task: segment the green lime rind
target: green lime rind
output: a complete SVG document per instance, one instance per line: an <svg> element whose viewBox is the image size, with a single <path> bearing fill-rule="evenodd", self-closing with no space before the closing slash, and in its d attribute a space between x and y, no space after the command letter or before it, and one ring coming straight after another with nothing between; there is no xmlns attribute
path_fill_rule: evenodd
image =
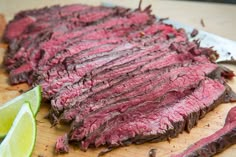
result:
<svg viewBox="0 0 236 157"><path fill-rule="evenodd" d="M24 96L24 94L28 97L26 98L30 98L32 92L33 94L34 92L34 96L36 99L36 101L31 99L27 99L27 100L25 99L26 102L29 102L31 108L34 115L35 116L36 116L39 110L42 99L42 92L41 85L40 87L39 85L35 87L31 90L23 94Z"/></svg>
<svg viewBox="0 0 236 157"><path fill-rule="evenodd" d="M33 125L35 129L34 130L33 142L31 148L32 146L31 151L29 155L29 157L31 157L36 143L37 131L37 125L36 116L39 110L39 107L36 113L35 111L36 114L35 115L32 109L30 104L28 104L30 108L32 115L33 113L33 119L34 117L33 121L34 119ZM42 99L41 94L41 88L39 85L40 99L40 103ZM40 107L40 104L39 105Z"/></svg>
<svg viewBox="0 0 236 157"><path fill-rule="evenodd" d="M5 137L7 133L10 129L15 118L23 104L27 102L29 103L35 117L37 115L41 102L42 98L41 93L41 88L40 86L36 86L36 87L32 89L25 93L24 93L17 97L0 106L0 117L1 121L0 126L0 138L1 138Z"/></svg>
<svg viewBox="0 0 236 157"><path fill-rule="evenodd" d="M7 135L2 142L0 146L0 157L12 157L21 156L28 157L32 154L36 141L36 135L37 131L36 122L34 115L28 103L25 103L21 108L14 121L11 128L8 133Z"/></svg>
<svg viewBox="0 0 236 157"><path fill-rule="evenodd" d="M22 100L21 101L27 102L29 103L31 108L34 115L35 116L36 116L39 110L40 105L42 100L42 90L40 86L37 86L27 92L22 94L23 95L19 95L22 96Z"/></svg>

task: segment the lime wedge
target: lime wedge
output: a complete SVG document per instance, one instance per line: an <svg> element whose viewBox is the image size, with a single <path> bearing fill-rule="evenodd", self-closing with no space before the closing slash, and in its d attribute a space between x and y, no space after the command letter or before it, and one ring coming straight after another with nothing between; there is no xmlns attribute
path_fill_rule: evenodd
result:
<svg viewBox="0 0 236 157"><path fill-rule="evenodd" d="M36 123L35 118L32 112L28 103L25 103L21 108L14 121L12 126L7 135L4 139L0 145L0 157L29 157L31 154L33 150L35 144L36 136Z"/></svg>
<svg viewBox="0 0 236 157"><path fill-rule="evenodd" d="M30 105L34 115L36 115L39 109L39 108L41 101L41 88L39 85L31 90L11 100L3 105L0 106L0 139L5 136L10 129L14 120L20 109L25 102L28 102Z"/></svg>

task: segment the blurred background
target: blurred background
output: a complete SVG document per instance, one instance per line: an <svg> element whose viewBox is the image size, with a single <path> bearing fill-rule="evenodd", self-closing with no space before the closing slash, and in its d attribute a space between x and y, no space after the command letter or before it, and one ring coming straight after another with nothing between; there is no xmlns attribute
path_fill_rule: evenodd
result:
<svg viewBox="0 0 236 157"><path fill-rule="evenodd" d="M193 0L195 1L208 2L214 2L223 3L227 3L236 4L236 0ZM187 1L188 0L186 0L186 1Z"/></svg>
<svg viewBox="0 0 236 157"><path fill-rule="evenodd" d="M143 0L142 9L151 4L153 12L152 13L159 17L163 18L167 17L182 24L188 25L197 29L206 31L236 41L236 33L235 29L236 25L236 0ZM42 7L46 5L60 4L81 3L85 3L91 5L98 5L106 3L123 6L129 7L134 9L137 8L140 0L20 0L20 4L18 0L0 0L0 13L3 13L8 21L12 19L15 13L21 10L27 9L38 8Z"/></svg>

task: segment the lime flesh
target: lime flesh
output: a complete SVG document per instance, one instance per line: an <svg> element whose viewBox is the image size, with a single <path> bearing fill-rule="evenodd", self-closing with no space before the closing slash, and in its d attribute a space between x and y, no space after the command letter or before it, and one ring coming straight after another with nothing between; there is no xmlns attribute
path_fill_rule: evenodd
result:
<svg viewBox="0 0 236 157"><path fill-rule="evenodd" d="M10 129L15 118L23 104L27 102L29 103L34 115L36 115L39 109L39 108L41 101L41 88L39 85L31 90L15 98L0 106L0 139L4 137L8 132Z"/></svg>
<svg viewBox="0 0 236 157"><path fill-rule="evenodd" d="M25 103L21 108L14 121L12 126L7 135L4 139L0 145L0 157L29 157L31 154L33 150L35 144L36 134L36 125L35 118L32 112L28 103Z"/></svg>

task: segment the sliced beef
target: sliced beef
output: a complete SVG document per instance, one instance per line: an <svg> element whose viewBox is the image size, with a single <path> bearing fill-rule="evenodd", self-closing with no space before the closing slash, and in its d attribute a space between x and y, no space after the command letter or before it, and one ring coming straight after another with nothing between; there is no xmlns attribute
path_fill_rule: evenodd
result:
<svg viewBox="0 0 236 157"><path fill-rule="evenodd" d="M37 21L37 17L45 14L49 14L56 11L57 10L61 9L60 8L59 6L54 6L49 8L47 7L41 9L22 11L15 15L14 19L9 22L9 25L8 23L3 39L4 37L4 40L9 42L12 41L18 37L22 34L23 34L25 30L26 30L29 25ZM54 15L53 13L52 15Z"/></svg>
<svg viewBox="0 0 236 157"><path fill-rule="evenodd" d="M62 19L68 16L72 16L74 12L78 14L80 12L94 7L78 4L76 5L71 5L62 7L58 6L54 6L49 8L38 9L40 10L25 11L21 12L15 16L15 17L10 23L7 28L7 30L5 33L5 39L9 41L10 40L11 41L10 52L14 52L20 47L24 45L23 42L29 38L29 37L37 35L38 33L44 31L42 30L50 26L50 23L54 24L56 27L56 23L60 21L59 19ZM34 21L30 23L27 23L23 25L19 25L21 21L26 19L34 19ZM16 29L18 34L11 33L15 31ZM14 25L18 25L15 28Z"/></svg>
<svg viewBox="0 0 236 157"><path fill-rule="evenodd" d="M177 155L173 155L173 157L189 157L200 156L209 157L214 155L223 151L227 148L234 144L236 144L236 120L235 116L236 112L236 107L233 107L229 112L226 119L225 124L222 128L213 134L198 141L192 145L183 152Z"/></svg>
<svg viewBox="0 0 236 157"><path fill-rule="evenodd" d="M136 106L130 107L130 109L127 109L118 111L116 111L120 113L111 118L113 119L108 119L107 122L108 123L114 119L119 119L116 117L118 117L125 114L126 111L128 110L128 111L134 108L138 108L141 106L143 106L155 103L156 106L161 106L167 104L176 102L186 96L192 92L192 89L186 89L186 90L181 92L173 91L167 93L160 98L155 100L156 101L148 101L144 103L140 104L139 104ZM97 138L92 135L94 135L98 132L108 126L105 125L107 124L104 124L100 126L93 125L90 130L87 131L89 132L81 132L82 128L80 129L74 129L74 130L70 132L69 139L70 143L78 143L78 141L83 140L81 143L82 143L82 145L81 149L84 150L85 150L84 146L86 145L84 142L85 140L89 140L88 141L92 138L96 139ZM125 119L129 117L121 117ZM86 134L87 136L87 137L85 136ZM111 148L111 147L112 146L108 147ZM96 117L99 118L101 117ZM87 147L89 146L85 146Z"/></svg>
<svg viewBox="0 0 236 157"><path fill-rule="evenodd" d="M17 79L22 77L22 75L27 74L31 74L32 72L32 68L33 70L34 65L31 64L31 60L30 62L27 62L23 64L19 67L10 71L9 76L12 84L16 84L19 80L20 79ZM81 50L97 46L101 44L105 44L114 43L120 42L120 39L116 38L118 39L114 39L106 40L106 39L102 41L90 41L92 40L88 41L89 40L85 41L82 41L78 44L76 45L79 52L79 48ZM29 67L28 69L24 69L24 71L22 67ZM28 78L27 80L24 81L26 81L30 78L28 77L30 76L25 76L25 78ZM74 52L74 53L78 51L74 51L70 53L72 53ZM30 80L27 82L31 82L31 80ZM67 50L63 51L63 52L67 52L65 51ZM35 62L32 63L35 64ZM56 55L59 56L61 55Z"/></svg>
<svg viewBox="0 0 236 157"><path fill-rule="evenodd" d="M159 33L149 38L142 40L144 39L140 38L141 40L134 41L133 44L135 44L131 47L129 48L135 47L146 48L154 45L151 44L156 44L159 46L159 49L168 50L169 44L175 41L175 39L170 40L166 41L166 43L162 45L157 44L159 43L160 43L164 40L166 40L166 33L160 34ZM60 76L58 79L53 77L54 73L53 71L63 71L63 69L54 68L50 70L45 77L45 78L40 79L44 82L38 82L44 87L49 85L49 89L45 90L48 92L50 92L53 94L50 94L51 96L61 88L61 85L59 84L63 84L66 81L61 80L60 82ZM77 60L77 58L71 57L72 58L69 63L70 65L70 67L65 66L68 71L70 71L68 77L71 77L69 78L63 77L64 80L66 80L67 84L72 83L76 81L75 77L79 76L79 78L77 80L81 79L81 74L78 75L78 73L76 69L78 69L78 66L74 67L73 65L81 64L81 59ZM140 53L142 55L147 54L148 51L144 52L142 51L133 53L129 53L129 55L128 56L125 54L122 55L124 52L120 53L122 56L126 56L126 57L125 61L123 58L120 58L121 62L124 63L128 61L128 59L140 57ZM47 78L49 78L52 80L57 80L56 84L50 83L50 79L48 82ZM45 96L47 99L49 94L46 93ZM111 55L113 54L111 52L115 53L112 51L108 53ZM72 82L68 80L70 80L70 78L73 78ZM58 74L64 76L63 72L60 74ZM185 38L182 38L182 41L185 40ZM177 39L177 41L181 41L180 39ZM64 73L69 73L65 71L64 71ZM127 57L131 56L132 57L128 58ZM156 30L159 30L157 27ZM72 71L69 69L73 69ZM105 56L106 55L102 56L105 57ZM118 61L119 60L115 61L118 62ZM52 74L52 75L50 74L51 72ZM138 53L139 55L136 54ZM63 66L58 66L61 67ZM51 90L53 89L54 91Z"/></svg>
<svg viewBox="0 0 236 157"><path fill-rule="evenodd" d="M43 50L45 55L48 55L48 57L44 56L44 58L40 60L39 66L43 66L46 62L45 68L40 67L40 70L44 71L49 69L52 66L56 64L61 60L63 60L60 58L65 58L70 55L70 56L74 54L75 52L80 53L79 48L78 51L75 45L75 48L73 44L75 41L86 40L93 40L100 39L116 37L123 37L130 33L131 32L139 30L141 26L151 22L153 18L153 17L148 14L145 12L133 12L131 13L126 15L126 17L117 17L113 19L109 19L109 20L103 23L101 23L95 26L87 27L84 29L78 31L74 31L67 34L67 38L63 37L63 39L61 40L56 40L57 44L59 44L58 41L61 42L66 39L67 41L65 46L66 46L75 51L73 54L71 51L71 53L63 51L59 53L54 57L55 52L59 50L50 51L51 47L48 51L46 46L45 48L47 49ZM123 22L126 22L126 24L119 24ZM53 40L49 42L52 42L55 44ZM95 31L92 34L91 31ZM48 42L44 44L49 44ZM47 59L51 58L49 61ZM67 45L67 43L69 44L71 45ZM142 21L139 20L142 19Z"/></svg>
<svg viewBox="0 0 236 157"><path fill-rule="evenodd" d="M73 42L65 48L52 56L52 54L45 53L46 55L50 55L46 58L44 54L44 58L40 60L39 67L39 72L44 72L48 70L55 65L61 63L65 58L70 57L74 58L75 54L80 58L88 57L89 55L85 53L88 52L92 53L90 49L92 48L94 49L104 45L103 41L107 41L107 44L110 44L115 37L117 42L115 43L113 42L117 46L119 43L124 42L125 38L121 38L127 35L130 31L135 31L139 28L135 27L130 28L126 28L122 27L117 27L113 30L112 28L112 31L106 30L95 31L95 35L91 33L90 34L86 34L80 37L78 42ZM82 48L79 44L79 43L84 40L88 41L88 44L83 46ZM97 45L90 45L89 42L94 43L92 42L97 42ZM92 51L96 54L97 53L101 53L101 51L94 51L96 50ZM81 55L82 52L86 54ZM87 50L88 51L83 51L83 50ZM49 59L50 60L45 60L45 59Z"/></svg>
<svg viewBox="0 0 236 157"><path fill-rule="evenodd" d="M138 13L134 14L136 16L130 16L129 19L130 22L128 23L131 25L140 25L144 24L152 19L153 17L149 15L145 12L144 14L144 12L139 14ZM62 52L57 54L52 60L53 61L49 61L49 66L51 62L52 65L56 64L58 60L62 60L64 58L68 56L65 54L70 54L70 55L74 54L71 52L63 51L60 51ZM37 66L37 60L39 60L40 54L36 53L31 53L29 61L25 63L31 65L33 69L36 66ZM124 30L124 31L117 34L117 32L112 33L115 34L118 36L124 35L129 32L129 29ZM76 53L80 52L78 49L77 51L75 46L74 50L75 49L74 53L76 52ZM47 61L47 58L43 58L44 60L45 61L41 61L41 64L46 61ZM14 78L14 71L15 73L14 69L11 73L13 75L12 77ZM54 54L52 53L48 56L54 56ZM34 51L39 52L41 51L34 50ZM112 36L112 34L111 34L107 36ZM15 77L16 79L14 80L17 80L17 77ZM19 71L17 68L16 71ZM24 64L21 66L25 66ZM35 47L34 45L32 48ZM86 37L89 38L89 36ZM81 41L83 39L82 37ZM27 55L27 53L24 54ZM143 20L138 20L141 19ZM94 35L93 37L95 37ZM134 27L133 28L134 30ZM90 37L91 39L91 36ZM102 36L101 37L102 39ZM36 62L36 65L35 64Z"/></svg>
<svg viewBox="0 0 236 157"><path fill-rule="evenodd" d="M65 89L63 89L59 92L57 94L52 101L52 109L51 114L55 116L63 110L64 106L71 106L77 102L82 101L94 93L98 92L105 89L114 84L119 82L124 79L128 79L136 75L140 72L142 72L154 69L159 69L173 65L172 67L185 62L192 58L189 53L185 54L175 54L175 52L171 52L169 55L165 49L163 51L159 50L154 45L150 50L155 52L151 53L146 49L142 52L147 54L146 56L141 53L137 54L134 57L126 58L127 59L134 59L130 61L126 60L128 63L123 63L124 60L117 60L118 65L111 64L115 67L110 69L108 65L104 66L109 69L101 70L96 69L90 73L93 74L84 79L73 85L69 86L65 86ZM193 58L199 62L208 62L208 59L204 57L197 57ZM71 113L69 111L68 115ZM95 75L95 77L92 76Z"/></svg>
<svg viewBox="0 0 236 157"><path fill-rule="evenodd" d="M5 55L4 63L10 74L10 81L13 85L24 81L33 86L42 85L44 99L51 100L51 106L49 117L53 124L60 122L71 123L71 129L68 135L61 136L57 141L55 149L57 153L63 153L68 151L68 142L81 145L81 149L85 150L91 146L98 147L102 145L107 145L109 151L117 147L133 143L156 142L175 137L184 130L189 132L205 114L221 103L232 101L232 91L225 83L227 79L234 77L234 73L215 64L214 61L218 58L218 54L210 48L201 48L198 40L189 43L186 32L182 29L175 29L172 25L164 24L162 20L155 22L156 18L151 13L150 6L143 10L139 9L133 10L120 7L109 8L102 6L90 6L77 4L64 6L55 6L19 12L8 25L3 38L9 43L9 52ZM231 114L225 127L212 136L202 141L183 153L189 155L202 155L206 152L215 153L230 145L235 138L229 139L235 129ZM216 142L221 142L219 146Z"/></svg>
<svg viewBox="0 0 236 157"><path fill-rule="evenodd" d="M144 33L146 35L152 35L156 33L161 32L162 33L158 35L160 41L161 39L162 41L162 37L165 38L167 37L169 33L173 33L174 35L178 36L178 39L174 39L175 42L185 41L186 39L187 38L183 37L183 34L178 32L172 27L159 23L154 23L153 25L149 26L144 25L145 30L143 30L143 27L140 29L135 28L140 26L133 26L132 27L133 23L129 24L131 25L127 24L124 26L117 26L114 28L108 30L104 30L104 29L97 31L92 32L94 33L89 33L84 35L80 37L80 40L86 39L89 40L93 39L109 38L114 36L116 37L125 36L128 38L140 37L140 33ZM72 61L76 60L76 61L86 57L86 58L90 57L91 59L93 56L94 55L103 55L99 53L101 52L91 51L93 52L87 51L82 52L84 53L78 53L72 56L71 59ZM54 58L51 59L52 63L55 64L55 62L57 63L57 57L56 60L56 61L53 61ZM86 53L91 52L88 54ZM74 49L73 46L72 49ZM93 54L92 56L90 55Z"/></svg>
<svg viewBox="0 0 236 157"><path fill-rule="evenodd" d="M96 68L114 60L118 58L120 58L129 54L133 52L132 50L122 50L126 47L120 47L116 49L113 49L114 53L100 57L93 58L88 61L83 62L75 64L60 64L55 67L49 71L49 73L45 75L46 77L47 78L43 77L39 83L46 92L44 92L44 96L45 98L49 98L51 97L64 86L65 86L65 82L68 85L79 80L87 73ZM123 54L119 52L124 51Z"/></svg>
<svg viewBox="0 0 236 157"><path fill-rule="evenodd" d="M27 27L28 28L24 31L24 35L23 33L18 40L25 40L25 37L28 35L36 35L42 32L43 31L47 30L52 29L52 26L56 27L56 26L60 24L62 25L69 26L68 24L72 22L79 22L74 25L80 25L79 23L83 20L77 17L76 18L77 14L86 14L91 11L91 12L95 12L93 11L97 8L92 7L88 7L80 6L82 7L78 8L77 13L75 12L69 12L67 17L63 17L60 12L54 13L50 19L50 16L45 17L42 19L38 20L34 23L33 23ZM103 11L101 7L101 12ZM70 19L68 19L68 17L69 15Z"/></svg>
<svg viewBox="0 0 236 157"><path fill-rule="evenodd" d="M91 23L93 25L93 23L95 24L98 22L99 25L101 25L99 21L103 21L104 22L100 22L105 24L107 20L106 16L111 17L107 19L109 19L115 16L117 21L118 17L123 15L123 13L127 12L127 9L119 8L112 8L114 9L108 8L104 8L104 10L103 11L101 7L97 8L96 9L96 10L92 12L87 12L91 15L90 16L86 14L84 16L81 12L81 15L77 18L76 16L77 21L80 23L85 23L83 22L82 22L85 17L87 20L90 19L90 25ZM70 31L71 29L67 27L65 22L64 24L63 21L67 20L71 20L73 18L68 18L66 19L62 19L57 21L62 22L62 26L60 24L59 26L55 25L52 30L46 30L37 36L34 35L33 37L37 38L41 38L41 34L46 32L53 35L50 37L54 39L52 40L57 40L58 36L64 38L64 42L74 37L78 37L77 38L81 35L78 34L83 30L83 32L90 30L90 32L95 29L97 25L91 26L93 27L86 27L86 29L85 30L81 28L81 26L76 28L76 30L82 30L78 32L68 32L68 28ZM26 45L28 41L29 42L33 44L32 45L31 47L35 47L33 46L39 42L32 42L32 40L26 40ZM145 21L145 17L142 17L143 14L147 15L146 11L145 13L142 14L138 17ZM28 47L27 45L25 46L21 44L21 47ZM18 58L20 57L21 53L19 53ZM104 17L100 20L98 19L102 17ZM61 45L61 43L56 43L59 45ZM64 28L63 27L67 29L61 29L59 28ZM86 23L87 26L89 23ZM127 17L129 15L128 13ZM105 20L105 21L102 20L106 19ZM10 57L13 58L13 56ZM150 17L151 19L151 14ZM40 40L43 41L45 40ZM98 12L99 10L99 14Z"/></svg>
<svg viewBox="0 0 236 157"><path fill-rule="evenodd" d="M87 35L88 39L92 39L101 38L101 36L94 36L90 35L93 30L96 35L96 32L103 31L111 32L111 31L115 33L116 27L119 26L122 28L124 28L128 26L132 26L132 24L135 24L148 22L152 23L153 19L154 20L152 16L147 17L147 15L146 11L145 13L139 12L134 12L128 13L124 15L120 13L122 11L116 11L118 12L116 16L111 16L110 18L103 20L95 25L84 27L86 28L72 30L72 31L62 35L52 38L48 41L44 43L43 43L41 48L44 53L47 56L42 56L46 58L42 60L45 62L51 57L54 56L55 53L72 43L72 41L77 40L83 39L87 39L86 37ZM142 19L142 22L141 22L137 19ZM59 47L58 45L63 45L63 47ZM46 63L43 63L39 65L42 65ZM123 24L126 23L126 25ZM41 60L40 63L42 62Z"/></svg>
<svg viewBox="0 0 236 157"><path fill-rule="evenodd" d="M16 68L18 64L18 59L23 57L24 55L24 58L26 62L30 60L32 61L29 63L34 63L33 65L37 64L37 63L41 56L40 52L40 46L43 42L47 42L47 40L49 40L53 37L62 34L73 28L70 28L69 25L73 25L73 27L80 28L93 23L108 16L111 16L117 13L117 9L104 8L104 9L100 8L96 8L96 10L94 9L90 9L90 11L85 11L84 15L81 12L79 17L73 17L75 18L73 19L78 21L70 21L74 18L68 18L64 19L63 17L60 19L54 19L58 22L62 24L52 23L54 25L44 29L38 33L29 35L28 33L26 40L20 41L20 49L19 49L15 52L11 50L11 51L8 55L5 60L5 64L7 64L9 70ZM98 14L97 12L100 10ZM47 20L46 23L48 23ZM72 15L75 16L77 15Z"/></svg>
<svg viewBox="0 0 236 157"><path fill-rule="evenodd" d="M22 83L29 79L29 77L28 76L32 74L32 66L29 64L25 64L23 65L22 65L16 69L12 70L9 74L9 80L11 84L17 84Z"/></svg>
<svg viewBox="0 0 236 157"><path fill-rule="evenodd" d="M72 131L72 136L73 140L80 140L88 134L94 130L100 127L99 126L103 124L108 120L123 112L129 108L136 106L143 103L147 101L154 101L160 98L170 92L181 92L193 88L197 86L201 80L205 78L205 74L209 74L217 68L214 64L208 64L210 65L202 64L204 65L190 66L176 69L172 70L168 73L163 75L157 74L154 79L149 79L147 83L146 80L143 80L144 84L136 88L132 91L123 90L126 92L117 93L119 94L117 97L113 98L117 91L112 92L112 96L107 98L104 97L97 100L99 102L89 102L85 105L90 107L81 108L83 109L81 111L77 116L72 126L75 130ZM82 121L83 123L82 127L78 127L81 123ZM73 135L77 137L79 136L80 138L73 137ZM94 96L96 101L96 95L92 95ZM207 66L210 69L206 69ZM95 114L91 113L95 112Z"/></svg>
<svg viewBox="0 0 236 157"><path fill-rule="evenodd" d="M163 52L158 53L160 52L149 53L149 49L146 49L147 55L144 55L144 56L134 60L128 61L127 62L112 66L110 68L102 70L94 70L89 74L93 74L92 75L88 75L86 76L78 82L74 84L69 86L65 86L65 89L63 89L59 92L55 96L52 101L52 107L55 112L63 111L62 110L63 108L71 103L75 97L80 95L83 92L88 91L94 86L99 86L98 91L109 86L109 83L111 86L111 81L114 83L124 79L124 77L130 78L129 77L130 75L130 77L136 73L140 70L145 71L140 67L152 61L164 56L166 54ZM146 70L148 69L151 70L150 67L152 66L145 66ZM95 92L98 90L92 89L91 92ZM103 88L98 84L102 84L104 86ZM160 68L166 65L159 65ZM155 46L151 49L155 50ZM116 81L114 80L118 77L119 77ZM157 68L154 65L153 68ZM155 57L155 56L160 56L156 58ZM128 74L130 73L128 72L134 72L132 73ZM173 53L172 55L169 56L173 56ZM177 58L172 58L175 59ZM177 59L176 62L177 64ZM98 72L93 72L96 71Z"/></svg>
<svg viewBox="0 0 236 157"><path fill-rule="evenodd" d="M98 38L97 34L96 32L103 31L110 32L110 31L114 32L117 28L117 26L123 27L125 28L128 26L134 27L132 25L140 21L137 19L143 19L144 22L145 20L144 13L140 13L134 12L132 16L129 16L128 20L127 17L115 17L108 20L95 26L87 27L85 29L73 31L66 34L65 35L65 36L60 37L45 43L45 48L43 48L47 53L44 54L51 54L50 50L53 46L54 45L61 45L61 43L66 42L64 41L72 38L72 39L76 37L77 38L81 36L83 38L87 36L89 38ZM155 32L157 29L158 28L153 27L155 28L150 28L145 32L151 32L149 33L154 34L150 31L154 30ZM92 33L91 35L91 31L95 31L95 36L94 37ZM159 27L159 25L154 25L157 27ZM172 27L172 31L175 31ZM136 36L132 36L129 38L134 37ZM143 32L140 32L140 36L141 34ZM151 19L148 21L151 22ZM59 51L57 50L52 50L55 51ZM103 36L107 36L106 34ZM159 29L160 31L161 29L161 28ZM54 53L56 52L51 52Z"/></svg>
<svg viewBox="0 0 236 157"><path fill-rule="evenodd" d="M117 60L117 58L122 58L122 56L126 56L134 52L137 47L138 46L130 44L126 43L128 44L123 44L114 49L107 53L106 53L102 56L95 57L84 61L83 60L79 60L75 62L75 60L66 60L63 64L59 64L54 67L51 69L45 74L40 76L36 82L34 83L38 84L42 84L40 85L48 92L44 92L44 96L45 98L49 98L53 96L63 85L67 81L67 85L77 81L81 79L85 74L98 67L106 64L107 63ZM106 44L113 41L109 40L103 40L104 44ZM97 64L92 64L98 62L97 58L103 61ZM101 44L101 41L97 42L93 42L98 45ZM89 43L87 43L91 46L93 44ZM57 72L60 71L59 75L58 76ZM87 65L92 65L88 67ZM54 81L57 80L57 83ZM116 38L114 41L116 42ZM69 71L71 72L66 72ZM66 74L67 76L64 75Z"/></svg>
<svg viewBox="0 0 236 157"><path fill-rule="evenodd" d="M80 100L81 101L94 93L104 89L110 86L114 83L118 82L123 79L127 72L137 69L142 71L154 69L158 67L164 67L169 65L173 65L177 64L184 63L184 60L188 59L190 53L179 55L168 55L167 50L163 48L163 51L159 51L158 46L156 48L155 46L149 50L154 50L153 54L150 53L148 49L146 49L141 53L137 54L136 52L134 56L126 57L127 60L117 60L111 64L115 67L110 69L108 65L105 66L105 71L97 69L89 73L97 77L90 76L80 81L74 85L68 85L58 93L52 101L52 115L60 113L61 110L63 110L64 106L71 105L75 104L75 99L76 101ZM201 62L207 62L208 59L202 57L199 58L194 58ZM114 73L110 76L119 76L117 72L120 72L121 77L117 79L114 77L109 78L109 73ZM158 55L163 56L162 54L167 55L164 58L158 57ZM149 57L153 58L153 60L148 60ZM113 65L117 62L119 66ZM137 74L135 73L131 74L131 76ZM124 68L119 70L123 65ZM96 85L98 87L91 88ZM82 95L81 95L83 91L83 93L87 93ZM157 58L155 60L155 54ZM128 69L124 70L125 67ZM99 81L99 76L101 81ZM145 54L147 54L145 58ZM56 116L51 116L54 117Z"/></svg>
<svg viewBox="0 0 236 157"><path fill-rule="evenodd" d="M200 83L198 88L195 89L193 93L183 98L175 103L157 105L159 104L156 102L147 102L144 104L133 109L132 108L125 112L117 116L110 120L102 126L87 137L82 143L82 149L86 149L89 145L93 144L97 147L101 145L107 144L109 146L123 146L126 142L133 143L141 143L149 141L160 141L165 140L169 138L175 137L184 130L190 131L190 130L197 122L201 118L208 112L214 108L220 103L224 102L226 91L226 87L219 82L210 79L206 79Z"/></svg>
<svg viewBox="0 0 236 157"><path fill-rule="evenodd" d="M76 101L70 102L70 109L68 110L64 110L63 114L60 118L64 121L73 120L76 115L80 115L82 117L89 114L91 112L102 107L107 103L110 103L109 96L116 97L118 94L118 98L113 99L112 104L114 100L121 99L123 97L122 93L124 93L129 92L124 96L131 95L135 96L135 93L141 94L143 89L149 89L145 85L149 86L150 83L151 86L155 86L155 84L164 80L168 81L168 76L172 75L168 73L166 74L165 75L166 71L170 72L173 67L173 65L177 65L182 63L174 56L176 55L170 55L166 57L163 57L166 59L159 58L153 62L156 64L151 63L150 61L150 65L145 65L138 71L142 73L128 73L128 76L122 76L126 78L116 83L110 84L113 82L107 82L108 85L109 83L109 88L101 89L97 92L93 90L94 94L90 95L87 99L86 94L82 95L75 98ZM134 87L139 86L143 84L144 83L148 83L143 85L143 87L141 86L141 91L133 91L134 93L132 93L132 89L137 89ZM209 69L215 69L216 67L213 63L213 65L209 64ZM170 62L164 62L170 60L173 58L177 60L176 61ZM186 63L190 62L191 63L190 59L186 59ZM160 80L159 76L163 76L161 75L164 74L163 78ZM105 98L108 98L109 102L106 102ZM181 66L185 66L190 64L185 64L187 65L179 65ZM147 97L143 97L144 101ZM174 68L173 71L178 70ZM82 118L78 118L77 116L77 119L84 119ZM199 65L198 67L200 69L201 69ZM157 69L157 65L159 66ZM146 68L149 67L148 69ZM180 70L181 68L178 69Z"/></svg>
<svg viewBox="0 0 236 157"><path fill-rule="evenodd" d="M44 34L49 34L49 38L51 38L53 34L54 36L57 35L64 33L68 30L70 30L74 28L75 27L84 27L84 26L104 18L108 16L113 15L117 12L116 9L107 8L103 7L98 7L92 8L92 7L89 9L84 11L78 12L79 16L76 15L76 14L69 18L65 18L61 17L48 21L42 22L37 22L36 24L40 26L31 26L31 31L30 29L31 34L27 34L25 40L21 41L20 42L20 49L19 49L15 52L11 50L10 54L9 55L10 59L7 58L5 63L14 63L14 59L16 63L16 61L23 56L26 60L30 55L32 57L29 59L33 59L34 56L38 49L35 50L34 49L36 47L43 41L49 40L44 38ZM11 69L14 68L13 64ZM30 52L33 51L33 49L34 53ZM36 41L34 40L37 39Z"/></svg>
<svg viewBox="0 0 236 157"><path fill-rule="evenodd" d="M27 27L28 26L36 21L37 20L32 17L28 16L25 17L20 19L16 21L11 21L6 28L6 30L4 36L4 40L6 41L10 41L17 37L21 35Z"/></svg>

